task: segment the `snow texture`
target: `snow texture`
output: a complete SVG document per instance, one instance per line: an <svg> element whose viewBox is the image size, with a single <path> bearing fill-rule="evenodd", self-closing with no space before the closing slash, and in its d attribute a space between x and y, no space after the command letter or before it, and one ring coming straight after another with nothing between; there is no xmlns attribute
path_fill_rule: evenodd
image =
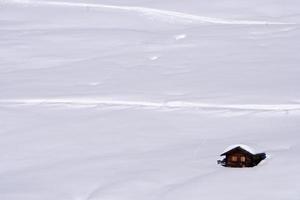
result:
<svg viewBox="0 0 300 200"><path fill-rule="evenodd" d="M212 0L208 1L190 0L61 0L0 0L0 200L221 200L251 200L255 199L274 200L299 200L300 194L300 89L300 44L300 1L290 0ZM217 164L223 149L229 145L245 143L259 152L267 152L268 158L254 168L242 169L228 169Z"/></svg>

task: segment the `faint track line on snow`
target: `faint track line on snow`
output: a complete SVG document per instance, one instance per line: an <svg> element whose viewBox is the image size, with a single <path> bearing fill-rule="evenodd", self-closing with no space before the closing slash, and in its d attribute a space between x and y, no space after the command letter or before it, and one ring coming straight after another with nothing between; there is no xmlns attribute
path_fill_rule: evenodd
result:
<svg viewBox="0 0 300 200"><path fill-rule="evenodd" d="M46 99L4 99L0 100L0 106L14 105L31 106L75 106L86 107L95 106L121 106L137 108L145 108L168 109L198 109L202 110L223 111L222 110L235 112L240 111L275 112L285 112L300 111L300 104L297 103L293 104L214 104L197 102L179 101L156 102L154 101L141 101L119 100L88 98L48 98Z"/></svg>
<svg viewBox="0 0 300 200"><path fill-rule="evenodd" d="M89 8L104 9L108 9L126 11L134 12L142 14L150 17L154 19L158 19L172 22L181 21L179 22L194 23L228 24L237 25L267 25L265 24L272 25L290 25L295 23L274 22L266 21L242 20L233 20L218 18L202 16L198 15L175 11L157 9L153 8L142 7L136 6L122 6L101 4L91 3L69 2L63 1L49 1L27 0L0 0L0 2L9 3L15 3L28 5L43 6L55 6L78 7Z"/></svg>

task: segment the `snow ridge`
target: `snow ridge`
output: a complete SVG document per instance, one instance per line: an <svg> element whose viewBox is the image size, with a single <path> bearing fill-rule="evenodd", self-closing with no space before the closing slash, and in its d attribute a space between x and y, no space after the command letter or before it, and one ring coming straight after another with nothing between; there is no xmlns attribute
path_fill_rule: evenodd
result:
<svg viewBox="0 0 300 200"><path fill-rule="evenodd" d="M244 25L274 25L295 24L293 23L274 22L264 21L240 20L232 20L217 18L202 16L191 14L181 12L157 9L144 7L132 6L121 6L101 4L89 3L70 2L60 1L49 1L27 0L0 0L0 2L9 3L13 3L30 5L39 6L55 6L78 7L88 8L105 9L111 9L123 11L127 11L134 12L148 16L153 19L157 19L170 22L197 23L220 24Z"/></svg>
<svg viewBox="0 0 300 200"><path fill-rule="evenodd" d="M12 99L0 100L0 106L11 105L47 105L54 106L56 105L63 106L120 106L150 108L156 108L161 109L165 108L186 109L192 109L215 110L240 111L244 111L283 112L300 111L300 104L294 103L296 104L216 104L196 102L178 101L157 102L151 101L141 101L119 100L106 99L86 98L49 98L47 99Z"/></svg>

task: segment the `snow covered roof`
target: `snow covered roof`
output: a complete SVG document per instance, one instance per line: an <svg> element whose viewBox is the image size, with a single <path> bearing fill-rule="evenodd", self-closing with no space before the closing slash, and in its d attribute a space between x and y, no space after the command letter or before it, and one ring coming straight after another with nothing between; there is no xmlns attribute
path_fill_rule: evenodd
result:
<svg viewBox="0 0 300 200"><path fill-rule="evenodd" d="M232 145L228 147L223 151L221 155L229 151L238 147L240 147L245 150L252 154L256 154L256 153L253 149L246 145L242 144L234 144L236 145Z"/></svg>

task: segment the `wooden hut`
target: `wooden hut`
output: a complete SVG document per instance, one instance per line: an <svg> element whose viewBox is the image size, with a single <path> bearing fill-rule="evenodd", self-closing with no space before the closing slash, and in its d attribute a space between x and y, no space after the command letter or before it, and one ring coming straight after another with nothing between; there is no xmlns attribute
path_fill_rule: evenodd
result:
<svg viewBox="0 0 300 200"><path fill-rule="evenodd" d="M226 157L222 160L219 160L218 163L219 164L226 167L234 167L238 168L249 167L253 167L257 165L263 160L267 157L265 153L260 153L256 154L252 149L245 145L235 145L227 148L221 155Z"/></svg>

